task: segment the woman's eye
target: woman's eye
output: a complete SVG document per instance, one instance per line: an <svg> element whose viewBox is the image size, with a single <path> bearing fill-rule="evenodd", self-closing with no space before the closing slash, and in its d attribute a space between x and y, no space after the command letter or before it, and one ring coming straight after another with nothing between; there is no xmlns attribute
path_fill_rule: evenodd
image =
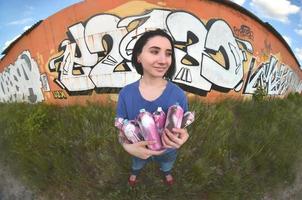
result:
<svg viewBox="0 0 302 200"><path fill-rule="evenodd" d="M159 52L156 50L152 50L151 53L153 54L157 54Z"/></svg>

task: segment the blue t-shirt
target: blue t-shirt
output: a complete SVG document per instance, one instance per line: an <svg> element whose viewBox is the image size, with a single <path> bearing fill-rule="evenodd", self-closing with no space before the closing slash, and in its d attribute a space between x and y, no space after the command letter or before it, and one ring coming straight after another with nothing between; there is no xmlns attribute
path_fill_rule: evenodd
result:
<svg viewBox="0 0 302 200"><path fill-rule="evenodd" d="M156 99L152 101L149 101L143 98L139 90L139 80L126 86L120 91L119 95L116 113L116 117L132 120L138 116L140 109L144 109L149 112L152 113L156 111L158 107L162 107L163 110L166 114L169 107L177 103L183 108L184 112L188 111L188 105L187 98L183 90L175 84L169 81L168 82L162 94Z"/></svg>

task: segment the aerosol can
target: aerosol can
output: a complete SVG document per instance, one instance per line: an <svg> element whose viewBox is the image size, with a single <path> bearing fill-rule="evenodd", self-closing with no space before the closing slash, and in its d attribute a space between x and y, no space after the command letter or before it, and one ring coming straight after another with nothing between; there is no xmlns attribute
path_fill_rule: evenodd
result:
<svg viewBox="0 0 302 200"><path fill-rule="evenodd" d="M172 132L172 129L175 128L181 128L182 120L184 111L181 106L177 103L174 105L170 106L168 110L167 115L165 126L168 130Z"/></svg>
<svg viewBox="0 0 302 200"><path fill-rule="evenodd" d="M156 111L153 114L153 118L155 122L155 124L157 128L158 132L160 135L160 136L162 135L165 124L166 119L166 115L164 111L163 112L162 107L158 107Z"/></svg>
<svg viewBox="0 0 302 200"><path fill-rule="evenodd" d="M124 119L123 122L122 130L128 140L132 143L136 143L143 140L141 134L140 135L140 130L139 126L134 122L136 121Z"/></svg>
<svg viewBox="0 0 302 200"><path fill-rule="evenodd" d="M144 138L145 141L155 141L156 143L149 145L148 146L149 149L154 150L161 150L163 146L162 145L161 138L159 134L153 118L152 114L144 109L141 109L139 114L137 118L137 121L141 130L141 133Z"/></svg>
<svg viewBox="0 0 302 200"><path fill-rule="evenodd" d="M187 111L183 116L181 127L181 128L185 128L191 124L195 119L195 112Z"/></svg>

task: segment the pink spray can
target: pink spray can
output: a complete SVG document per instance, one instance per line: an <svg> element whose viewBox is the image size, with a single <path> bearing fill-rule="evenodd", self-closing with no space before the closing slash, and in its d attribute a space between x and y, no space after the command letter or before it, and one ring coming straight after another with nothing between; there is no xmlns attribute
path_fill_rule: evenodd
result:
<svg viewBox="0 0 302 200"><path fill-rule="evenodd" d="M155 124L158 130L158 132L160 135L161 137L164 127L166 118L166 114L165 113L162 109L162 107L158 107L156 111L153 114L153 118L155 122Z"/></svg>
<svg viewBox="0 0 302 200"><path fill-rule="evenodd" d="M119 117L116 117L115 120L114 124L116 128L119 128L117 129L122 130L123 122L124 119Z"/></svg>
<svg viewBox="0 0 302 200"><path fill-rule="evenodd" d="M141 133L144 138L144 140L149 141L155 141L157 142L151 145L148 145L148 148L152 150L160 150L162 149L162 145L161 138L159 134L153 118L151 113L147 112L145 109L141 109L139 114L137 118L137 121L141 130Z"/></svg>
<svg viewBox="0 0 302 200"><path fill-rule="evenodd" d="M185 128L191 124L195 119L195 112L187 111L183 116L181 127L181 128Z"/></svg>
<svg viewBox="0 0 302 200"><path fill-rule="evenodd" d="M143 140L141 135L140 134L140 129L139 127L134 121L125 119L124 118L123 123L122 130L125 135L127 138L131 143L135 143Z"/></svg>
<svg viewBox="0 0 302 200"><path fill-rule="evenodd" d="M176 104L169 107L166 119L165 128L172 132L172 129L175 128L180 128L182 123L183 114L184 112L181 106L177 103Z"/></svg>

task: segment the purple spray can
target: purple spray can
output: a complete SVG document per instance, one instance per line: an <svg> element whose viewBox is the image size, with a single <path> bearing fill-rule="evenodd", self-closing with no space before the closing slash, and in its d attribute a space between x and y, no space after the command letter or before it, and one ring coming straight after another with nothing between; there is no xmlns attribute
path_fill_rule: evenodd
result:
<svg viewBox="0 0 302 200"><path fill-rule="evenodd" d="M140 129L139 127L134 121L125 119L124 118L123 123L122 130L125 135L127 138L131 143L135 143L141 141L142 141L142 136L140 134Z"/></svg>
<svg viewBox="0 0 302 200"><path fill-rule="evenodd" d="M177 103L176 104L169 107L166 119L165 128L172 132L172 129L175 128L180 128L182 123L183 114L184 112L181 106Z"/></svg>
<svg viewBox="0 0 302 200"><path fill-rule="evenodd" d="M141 133L144 138L144 140L149 141L155 141L157 142L151 145L148 145L148 148L152 150L160 150L162 149L162 145L161 138L159 134L153 118L151 113L147 112L145 109L141 109L139 114L137 118L137 121L141 130Z"/></svg>
<svg viewBox="0 0 302 200"><path fill-rule="evenodd" d="M156 128L157 126L158 132L161 136L164 128L166 118L166 114L165 113L162 109L162 107L158 107L156 111L153 114L153 118L155 122Z"/></svg>
<svg viewBox="0 0 302 200"><path fill-rule="evenodd" d="M119 117L116 117L115 120L114 124L116 128L119 128L117 129L122 130L123 122L124 119Z"/></svg>

